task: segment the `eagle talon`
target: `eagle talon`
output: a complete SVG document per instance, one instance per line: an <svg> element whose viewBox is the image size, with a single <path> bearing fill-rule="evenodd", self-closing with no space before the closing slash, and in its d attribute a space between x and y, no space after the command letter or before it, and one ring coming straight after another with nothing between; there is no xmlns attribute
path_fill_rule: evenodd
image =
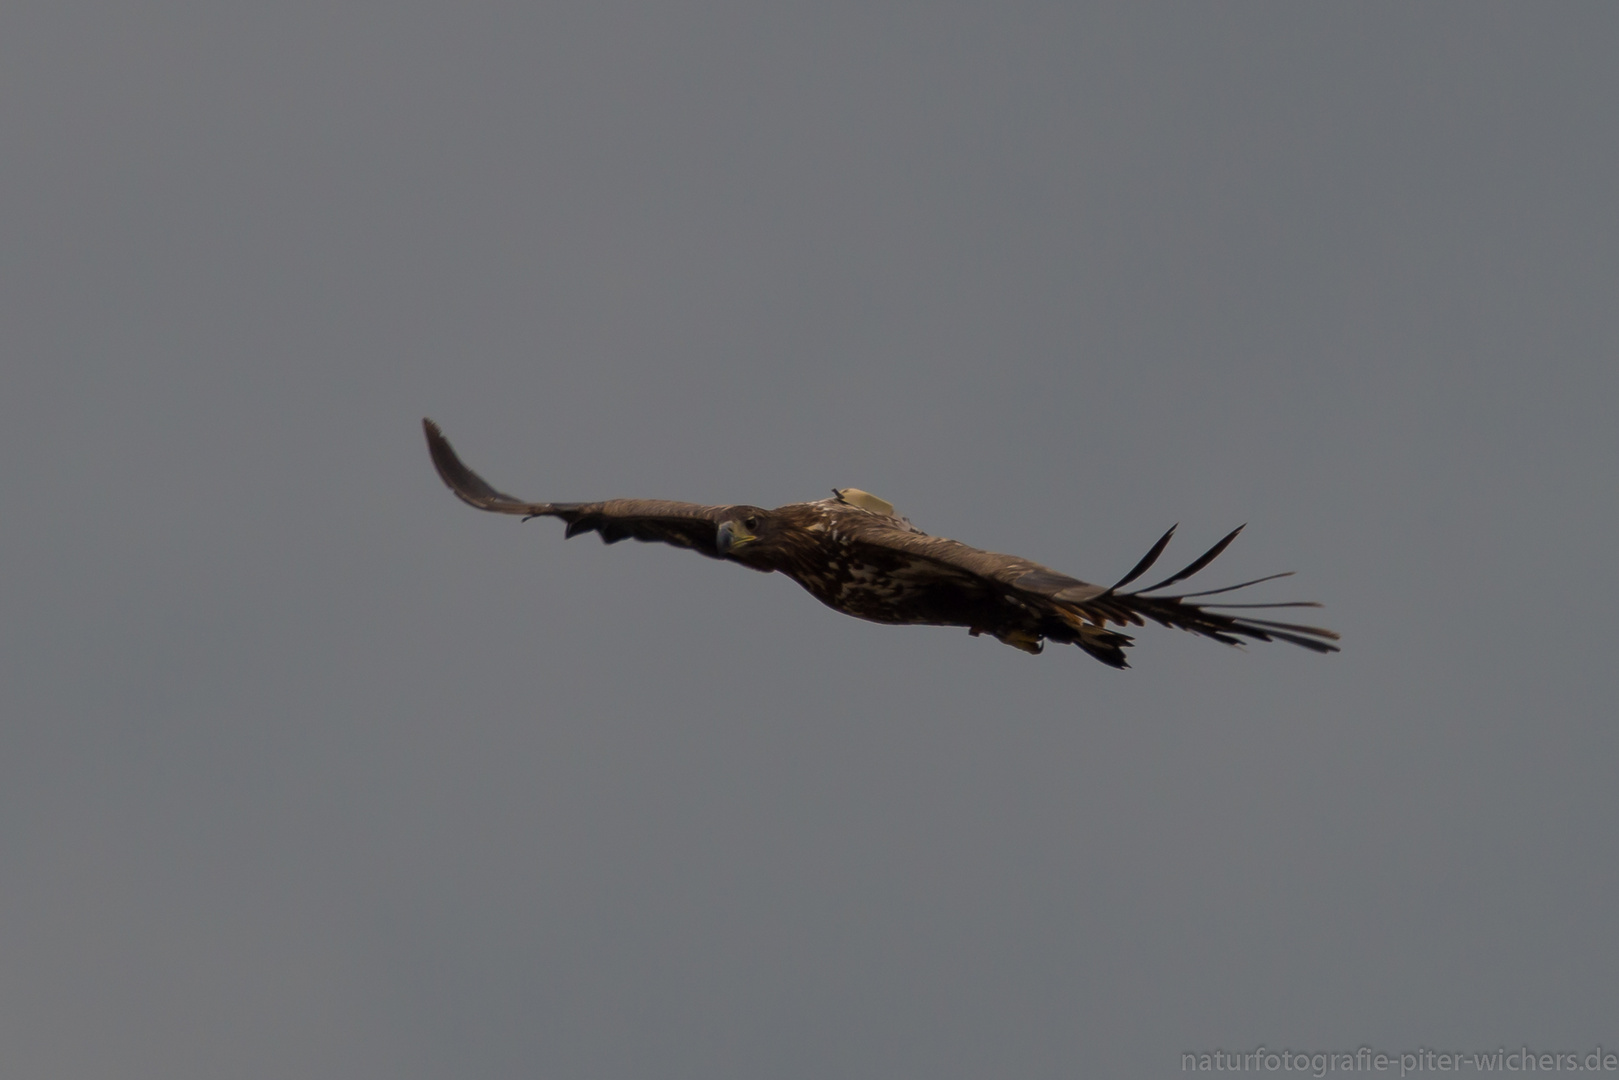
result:
<svg viewBox="0 0 1619 1080"><path fill-rule="evenodd" d="M1032 655L1039 655L1043 650L1043 638L1039 635L1019 630L995 634L996 638L1003 643L1026 652Z"/></svg>

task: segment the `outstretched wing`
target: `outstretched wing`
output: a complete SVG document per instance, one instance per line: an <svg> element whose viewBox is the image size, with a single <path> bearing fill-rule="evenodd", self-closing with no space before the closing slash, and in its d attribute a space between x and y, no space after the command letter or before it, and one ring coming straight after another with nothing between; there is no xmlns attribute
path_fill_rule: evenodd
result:
<svg viewBox="0 0 1619 1080"><path fill-rule="evenodd" d="M529 517L558 517L567 523L566 537L594 530L608 544L628 538L692 549L710 557L719 558L716 542L718 524L733 508L660 500L617 499L599 502L561 503L526 502L495 489L462 462L436 423L424 417L423 426L432 460L441 479L459 499L481 510Z"/></svg>
<svg viewBox="0 0 1619 1080"><path fill-rule="evenodd" d="M1040 632L1054 640L1073 642L1112 666L1125 666L1122 650L1131 639L1104 629L1110 624L1141 626L1148 620L1227 642L1282 640L1318 652L1336 652L1337 633L1322 628L1228 613L1224 610L1321 606L1312 602L1210 604L1199 598L1230 592L1289 574L1277 574L1218 589L1150 596L1203 570L1235 539L1241 529L1234 530L1180 572L1148 588L1130 592L1120 590L1143 575L1163 552L1175 530L1171 528L1129 573L1112 587L1098 587L1023 558L986 551L946 539L877 526L857 530L847 558L892 566L895 555L906 560L903 574L914 593L911 605L936 611L957 607L964 613L982 611L981 627L993 629L1008 606L1042 617Z"/></svg>
<svg viewBox="0 0 1619 1080"><path fill-rule="evenodd" d="M1281 640L1321 653L1339 652L1337 632L1314 626L1227 614L1222 609L1268 609L1322 606L1314 601L1225 603L1202 601L1202 597L1224 594L1292 575L1290 570L1219 588L1154 596L1149 595L1193 576L1214 561L1246 527L1238 526L1182 570L1155 584L1132 592L1119 591L1147 572L1164 550L1177 529L1172 526L1126 576L1106 590L1086 584L1081 589L1041 580L1032 575L1018 580L1020 587L1031 587L1058 602L1066 604L1096 624L1143 625L1144 619L1206 636L1231 644L1241 644L1241 638L1260 641Z"/></svg>

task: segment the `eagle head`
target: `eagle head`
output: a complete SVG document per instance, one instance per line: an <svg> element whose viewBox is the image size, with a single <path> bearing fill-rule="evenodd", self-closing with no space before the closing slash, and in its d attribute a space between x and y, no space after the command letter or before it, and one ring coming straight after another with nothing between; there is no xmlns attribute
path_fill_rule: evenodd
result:
<svg viewBox="0 0 1619 1080"><path fill-rule="evenodd" d="M720 556L760 570L774 570L776 561L773 541L782 527L775 514L757 507L739 506L717 526L716 546Z"/></svg>

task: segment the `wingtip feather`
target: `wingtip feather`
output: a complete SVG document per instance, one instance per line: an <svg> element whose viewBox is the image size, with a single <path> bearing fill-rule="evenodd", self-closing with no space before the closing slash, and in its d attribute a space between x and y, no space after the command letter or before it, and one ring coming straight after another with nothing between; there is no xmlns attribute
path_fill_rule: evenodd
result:
<svg viewBox="0 0 1619 1080"><path fill-rule="evenodd" d="M1156 563L1178 528L1178 522L1169 528L1135 566L1122 578L1106 591L1111 593L1135 581Z"/></svg>
<svg viewBox="0 0 1619 1080"><path fill-rule="evenodd" d="M462 462L438 424L429 418L423 417L423 428L432 461L441 480L463 502L482 510L513 514L547 514L550 510L550 504L524 502L496 489Z"/></svg>

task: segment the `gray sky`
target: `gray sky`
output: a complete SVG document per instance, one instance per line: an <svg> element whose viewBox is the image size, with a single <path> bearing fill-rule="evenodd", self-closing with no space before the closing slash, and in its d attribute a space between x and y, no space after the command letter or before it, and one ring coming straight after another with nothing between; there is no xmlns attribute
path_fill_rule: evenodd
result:
<svg viewBox="0 0 1619 1080"><path fill-rule="evenodd" d="M0 540L0 1072L9 1077L1045 1077L1178 1075L1183 1049L1619 1048L1615 528L1619 523L1619 154L1613 5L820 5L19 3L0 15L0 447L7 461ZM654 497L777 505L850 484L880 493L925 530L1111 581L1177 520L1181 561L1246 520L1208 584L1297 568L1277 597L1320 598L1347 648L1336 658L1144 631L1125 674L1058 647L1036 659L958 630L879 628L829 612L790 583L660 547L562 540L560 526L477 515L442 490L420 441L426 413L497 486L530 498Z"/></svg>

